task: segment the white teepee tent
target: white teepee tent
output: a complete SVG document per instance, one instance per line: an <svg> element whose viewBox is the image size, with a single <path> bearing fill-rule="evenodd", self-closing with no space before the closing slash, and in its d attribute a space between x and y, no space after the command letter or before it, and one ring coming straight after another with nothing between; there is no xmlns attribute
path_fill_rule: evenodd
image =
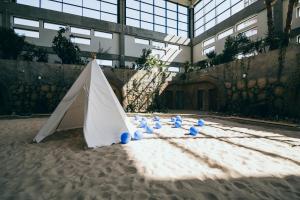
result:
<svg viewBox="0 0 300 200"><path fill-rule="evenodd" d="M92 60L86 67L64 97L46 123L41 129L34 139L34 141L39 142L56 131L65 130L83 127L84 137L88 147L98 147L110 145L119 142L121 133L125 131L132 133L133 126L131 124L105 76L95 60Z"/></svg>

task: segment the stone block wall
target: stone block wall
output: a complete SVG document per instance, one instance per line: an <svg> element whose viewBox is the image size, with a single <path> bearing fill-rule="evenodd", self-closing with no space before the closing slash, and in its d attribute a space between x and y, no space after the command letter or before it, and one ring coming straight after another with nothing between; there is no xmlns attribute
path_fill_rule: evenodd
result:
<svg viewBox="0 0 300 200"><path fill-rule="evenodd" d="M20 61L8 60L0 60L0 114L14 114L29 115L33 113L51 113L55 108L79 75L85 66L52 64ZM147 111L152 104L155 94L160 92L161 88L165 87L166 82L171 80L166 77L173 77L174 73L160 71L156 68L150 71L138 70L104 68L103 70L114 91L126 110L131 111Z"/></svg>
<svg viewBox="0 0 300 200"><path fill-rule="evenodd" d="M218 91L218 110L244 114L266 116L275 115L295 117L300 118L300 48L298 44L282 50L277 50L255 56L254 57L246 58L195 72L189 73L183 84L196 83L200 86L207 82L214 84Z"/></svg>

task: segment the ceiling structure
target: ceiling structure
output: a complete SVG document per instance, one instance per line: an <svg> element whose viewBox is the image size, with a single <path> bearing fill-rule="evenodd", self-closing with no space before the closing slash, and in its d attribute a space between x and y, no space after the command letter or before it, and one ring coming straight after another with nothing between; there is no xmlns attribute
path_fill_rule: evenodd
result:
<svg viewBox="0 0 300 200"><path fill-rule="evenodd" d="M199 0L169 0L169 1L181 4L181 5L190 6L190 5L195 4L193 3Z"/></svg>

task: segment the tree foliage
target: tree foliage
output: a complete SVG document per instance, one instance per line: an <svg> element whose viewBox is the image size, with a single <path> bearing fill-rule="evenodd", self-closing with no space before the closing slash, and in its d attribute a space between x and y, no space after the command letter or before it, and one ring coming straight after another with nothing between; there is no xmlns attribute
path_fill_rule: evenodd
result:
<svg viewBox="0 0 300 200"><path fill-rule="evenodd" d="M64 34L67 30L63 28L61 28L58 32L56 36L54 38L52 42L53 43L52 47L54 51L58 56L61 60L63 64L82 64L82 61L80 57L80 48L76 45L71 42L69 38L65 37Z"/></svg>
<svg viewBox="0 0 300 200"><path fill-rule="evenodd" d="M0 44L0 58L5 59L17 59L20 54L21 54L23 50L25 45L26 45L25 38L24 36L20 36L15 33L12 29L8 29L1 27L0 30L0 39L1 37Z"/></svg>
<svg viewBox="0 0 300 200"><path fill-rule="evenodd" d="M44 48L40 47L38 47L25 41L25 37L24 36L20 36L18 35L11 29L0 28L0 58L5 59L22 59L26 61L48 62L48 56L47 52Z"/></svg>
<svg viewBox="0 0 300 200"><path fill-rule="evenodd" d="M156 58L155 56L151 55L152 51L151 49L143 49L142 51L142 55L136 60L137 66L138 64L138 69L151 69L151 68L156 66L157 67L162 67L164 64L164 62Z"/></svg>

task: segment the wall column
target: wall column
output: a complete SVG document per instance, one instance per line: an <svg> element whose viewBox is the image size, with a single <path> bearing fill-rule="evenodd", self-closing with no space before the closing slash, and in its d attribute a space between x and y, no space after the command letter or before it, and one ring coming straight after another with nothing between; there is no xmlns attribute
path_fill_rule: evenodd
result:
<svg viewBox="0 0 300 200"><path fill-rule="evenodd" d="M193 45L192 43L194 35L194 9L193 5L190 5L189 10L188 8L189 14L189 31L190 43L189 47L190 46L191 55L190 58L190 63L193 64Z"/></svg>
<svg viewBox="0 0 300 200"><path fill-rule="evenodd" d="M125 67L125 26L126 28L125 24L126 16L125 11L126 9L125 0L119 0L119 4L118 2L119 8L119 22L121 29L121 31L119 37L119 67Z"/></svg>

